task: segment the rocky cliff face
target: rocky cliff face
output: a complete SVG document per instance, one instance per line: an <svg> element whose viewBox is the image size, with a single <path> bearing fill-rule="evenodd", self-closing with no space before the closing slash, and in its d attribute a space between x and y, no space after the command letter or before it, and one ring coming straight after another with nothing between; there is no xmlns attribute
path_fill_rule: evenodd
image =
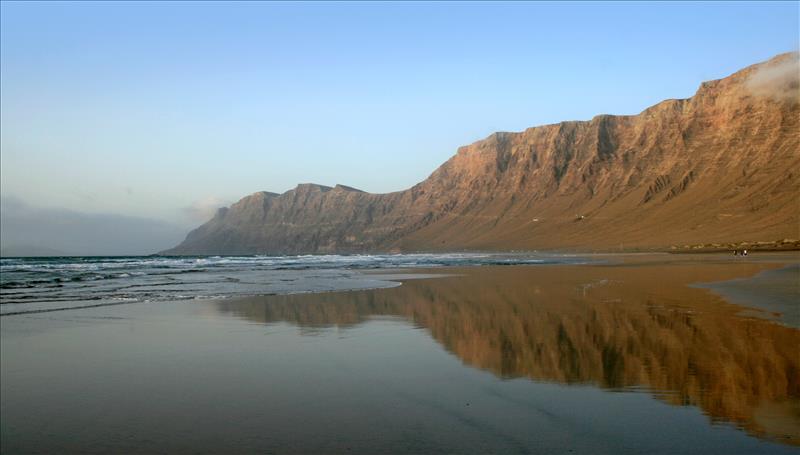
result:
<svg viewBox="0 0 800 455"><path fill-rule="evenodd" d="M800 66L795 52L744 69L724 79L703 83L692 98L664 101L634 116L600 115L589 121L574 121L536 127L517 133L501 132L462 148L424 181L407 190L388 194L370 194L339 185L333 188L305 183L281 195L263 192L247 196L189 234L185 241L165 254L198 254L307 253L473 249L502 250L510 249L666 247L670 245L754 240L797 239L800 233Z"/></svg>

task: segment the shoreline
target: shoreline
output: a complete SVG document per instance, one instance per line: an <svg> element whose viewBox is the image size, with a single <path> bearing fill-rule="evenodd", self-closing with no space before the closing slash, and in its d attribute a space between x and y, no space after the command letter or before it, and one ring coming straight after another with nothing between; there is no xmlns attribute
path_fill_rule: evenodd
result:
<svg viewBox="0 0 800 455"><path fill-rule="evenodd" d="M682 252L623 252L565 253L579 258L585 257L596 261L574 264L510 264L506 265L490 264L480 264L460 266L450 266L379 268L344 268L350 275L346 278L359 286L352 287L325 289L302 289L270 293L241 294L225 296L196 296L177 299L150 300L110 301L93 303L89 300L74 300L69 302L80 303L86 302L86 305L51 308L39 308L16 311L1 312L0 317L89 309L143 303L219 301L287 295L305 294L348 293L373 290L401 286L408 280L439 278L454 275L462 275L464 270L483 267L513 267L517 268L540 267L563 267L622 266L679 264L684 261L693 262L705 255L712 261L707 264L728 263L733 260L741 264L764 263L774 263L776 269L784 268L800 262L800 255L794 255L794 250L758 251L767 254L750 255L746 257L730 255L730 259L723 259L722 251L705 251L697 250ZM730 281L740 282L753 279L760 271L750 275L738 276L719 282L689 282L684 285L712 289L725 286ZM769 311L762 308L744 306L740 300L738 304L745 309ZM6 303L4 305L27 305L23 303Z"/></svg>
<svg viewBox="0 0 800 455"><path fill-rule="evenodd" d="M800 252L800 240L790 239L768 241L712 242L701 243L624 247L575 247L558 248L546 247L535 249L492 249L416 250L403 251L397 250L309 252L282 253L214 254L162 254L158 253L126 255L81 255L47 256L40 255L28 256L0 256L3 260L20 259L95 258L124 258L128 257L145 258L204 258L217 257L224 258L247 257L268 257L281 258L311 256L335 256L350 257L380 255L422 255L475 254L508 255L531 255L536 254L558 256L575 256L605 254L695 254L728 253L734 250L746 249L753 252Z"/></svg>

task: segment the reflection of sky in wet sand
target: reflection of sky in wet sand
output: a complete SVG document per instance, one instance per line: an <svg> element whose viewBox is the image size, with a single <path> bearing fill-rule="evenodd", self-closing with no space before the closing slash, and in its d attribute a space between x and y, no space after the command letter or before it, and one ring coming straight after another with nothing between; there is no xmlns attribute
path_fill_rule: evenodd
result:
<svg viewBox="0 0 800 455"><path fill-rule="evenodd" d="M756 273L767 265L749 264L666 264L654 266L532 267L462 269L457 272L467 276L409 281L399 288L351 293L266 297L218 303L219 310L263 323L284 321L299 325L304 333L336 326L340 331L380 316L400 316L427 330L438 342L464 362L504 378L522 377L568 384L587 383L614 390L646 390L662 400L675 405L696 405L714 421L732 422L752 433L778 439L788 444L800 444L800 331L759 319L738 317L740 308L722 301L707 291L685 286L696 281L721 281L743 273Z"/></svg>

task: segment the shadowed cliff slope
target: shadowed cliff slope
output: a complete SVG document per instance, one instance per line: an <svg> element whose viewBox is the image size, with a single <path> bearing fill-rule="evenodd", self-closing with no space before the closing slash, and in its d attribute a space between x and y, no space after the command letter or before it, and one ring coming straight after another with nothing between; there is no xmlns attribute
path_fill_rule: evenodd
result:
<svg viewBox="0 0 800 455"><path fill-rule="evenodd" d="M182 243L164 254L270 254L473 249L496 250L512 249L665 247L675 244L720 243L754 240L798 239L800 227L800 90L798 53L789 53L744 69L724 79L703 83L692 98L664 101L634 116L600 115L589 121L573 121L536 127L517 133L500 132L462 148L424 181L407 190L385 194L371 194L341 185L334 187L304 184L282 194L260 192L243 198L188 235Z"/></svg>

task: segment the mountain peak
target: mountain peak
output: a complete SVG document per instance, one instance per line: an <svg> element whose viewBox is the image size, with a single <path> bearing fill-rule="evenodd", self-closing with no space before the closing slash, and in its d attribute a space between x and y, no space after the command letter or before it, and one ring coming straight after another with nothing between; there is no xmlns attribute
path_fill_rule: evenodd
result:
<svg viewBox="0 0 800 455"><path fill-rule="evenodd" d="M298 192L326 192L331 190L332 188L328 186L312 183L303 183L296 186L293 191Z"/></svg>
<svg viewBox="0 0 800 455"><path fill-rule="evenodd" d="M351 192L364 193L364 191L348 186L339 184L338 184L337 183L333 189L339 191L347 192Z"/></svg>

